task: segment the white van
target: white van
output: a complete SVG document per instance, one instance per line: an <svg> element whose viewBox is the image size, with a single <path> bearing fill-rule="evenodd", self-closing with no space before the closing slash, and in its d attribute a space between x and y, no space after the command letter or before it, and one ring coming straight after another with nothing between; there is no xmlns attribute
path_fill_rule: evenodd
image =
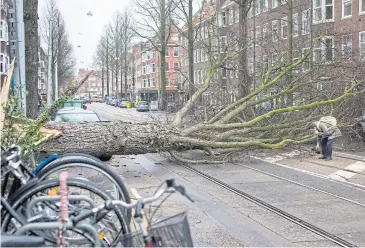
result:
<svg viewBox="0 0 365 248"><path fill-rule="evenodd" d="M149 109L152 111L157 111L158 109L158 101L151 101L150 104Z"/></svg>

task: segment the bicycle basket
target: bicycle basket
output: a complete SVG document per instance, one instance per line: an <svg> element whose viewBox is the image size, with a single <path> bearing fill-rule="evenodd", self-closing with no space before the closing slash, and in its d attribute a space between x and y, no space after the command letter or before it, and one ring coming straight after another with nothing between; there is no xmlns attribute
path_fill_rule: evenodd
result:
<svg viewBox="0 0 365 248"><path fill-rule="evenodd" d="M191 235L186 212L184 212L177 215L170 217L155 224L148 228L149 235L151 236L155 247L193 247L193 243ZM121 237L120 241L124 246L139 247L145 247L144 239L142 232L138 231L130 234L125 235Z"/></svg>

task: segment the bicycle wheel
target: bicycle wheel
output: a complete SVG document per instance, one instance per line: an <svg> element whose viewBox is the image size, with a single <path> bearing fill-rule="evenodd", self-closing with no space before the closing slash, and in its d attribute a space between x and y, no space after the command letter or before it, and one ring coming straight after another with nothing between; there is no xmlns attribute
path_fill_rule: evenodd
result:
<svg viewBox="0 0 365 248"><path fill-rule="evenodd" d="M59 187L59 179L54 179L52 180L48 180L37 183L35 185L31 183L24 186L18 191L16 196L13 195L8 201L12 205L13 209L25 215L25 210L29 201L40 194L48 195L48 192L56 187ZM94 196L95 201L101 201L95 204L99 204L107 200L113 199L108 193L97 187L89 181L71 178L69 178L67 182L69 194L76 191L72 190L75 188L79 189L78 195L82 194L85 195L87 191ZM110 243L116 242L122 234L130 232L129 226L124 217L121 209L117 208L111 214L113 219L105 222L111 222L120 230L111 230L107 229L108 233L105 235L112 240ZM9 232L9 226L12 227L11 220L11 216L6 212L2 217L2 232ZM51 206L46 205L42 205L42 207L47 206L41 210L47 210L47 211L55 214L51 215L57 220L58 216L56 204ZM68 241L75 242L72 244L82 244L83 240L78 237L78 239L71 239L74 237L70 237ZM73 203L70 207L70 216L75 208ZM43 218L38 221L44 221ZM38 204L35 209L39 208ZM49 232L45 233L49 236ZM55 235L54 231L52 234Z"/></svg>
<svg viewBox="0 0 365 248"><path fill-rule="evenodd" d="M52 162L37 173L36 176L42 181L46 179L58 178L59 174L62 170L68 170L70 177L83 177L87 178L91 180L100 187L104 188L106 191L112 195L114 199L121 200L130 203L130 197L128 192L126 188L119 175L112 170L104 163L99 160L88 158L90 157L72 156L72 155L60 158ZM127 209L125 213L127 218L129 221L131 217L131 210Z"/></svg>

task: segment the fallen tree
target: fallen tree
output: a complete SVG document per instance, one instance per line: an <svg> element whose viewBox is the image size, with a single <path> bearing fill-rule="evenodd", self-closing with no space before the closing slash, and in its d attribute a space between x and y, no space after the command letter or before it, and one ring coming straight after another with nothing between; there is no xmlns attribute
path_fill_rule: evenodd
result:
<svg viewBox="0 0 365 248"><path fill-rule="evenodd" d="M333 86L333 92L326 98L312 90L315 82L311 81L306 73L297 77L288 82L285 77L292 69L297 67L307 59L312 50L308 52L296 61L283 66L270 68L263 72L258 87L242 98L228 105L217 114L194 126L189 118L189 110L194 107L200 96L210 87L214 73L234 55L228 53L218 57L206 74L203 85L195 93L181 110L177 113L175 118L171 123L163 125L155 123L133 123L120 121L75 123L47 122L53 110L69 97L75 94L80 86L88 79L90 73L77 85L71 84L66 90L64 95L35 120L28 120L22 119L23 123L15 126L11 108L8 107L5 125L6 129L3 133L3 144L21 144L24 148L62 154L68 152L81 152L97 156L104 156L122 154L138 154L168 151L174 159L191 163L174 152L189 149L201 149L207 151L210 155L214 155L214 149L219 149L220 154L231 153L254 147L269 149L281 148L289 144L302 144L314 140L314 136L306 131L307 125L309 121L318 119L321 115L330 115L336 107L343 99L364 93L365 90L358 90L359 81L350 81L345 84ZM216 156L212 156L211 160L194 162L212 162L217 161ZM273 107L271 106L273 101L279 102ZM284 101L285 97L291 100ZM269 102L270 108L266 108Z"/></svg>

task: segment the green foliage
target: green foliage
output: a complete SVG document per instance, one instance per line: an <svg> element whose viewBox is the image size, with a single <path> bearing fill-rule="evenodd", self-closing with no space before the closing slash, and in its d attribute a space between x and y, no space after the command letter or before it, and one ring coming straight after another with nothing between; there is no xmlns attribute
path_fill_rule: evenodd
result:
<svg viewBox="0 0 365 248"><path fill-rule="evenodd" d="M1 139L1 143L3 147L7 147L13 144L19 145L26 153L32 153L40 148L41 142L45 137L41 130L42 127L44 127L45 123L50 120L54 112L77 91L78 87L77 88L74 83L69 86L61 97L57 100L49 107L43 110L43 112L34 120L29 119L20 112L20 104L21 100L15 96L10 96L7 103L4 107L5 113L5 119L4 128L2 132Z"/></svg>

